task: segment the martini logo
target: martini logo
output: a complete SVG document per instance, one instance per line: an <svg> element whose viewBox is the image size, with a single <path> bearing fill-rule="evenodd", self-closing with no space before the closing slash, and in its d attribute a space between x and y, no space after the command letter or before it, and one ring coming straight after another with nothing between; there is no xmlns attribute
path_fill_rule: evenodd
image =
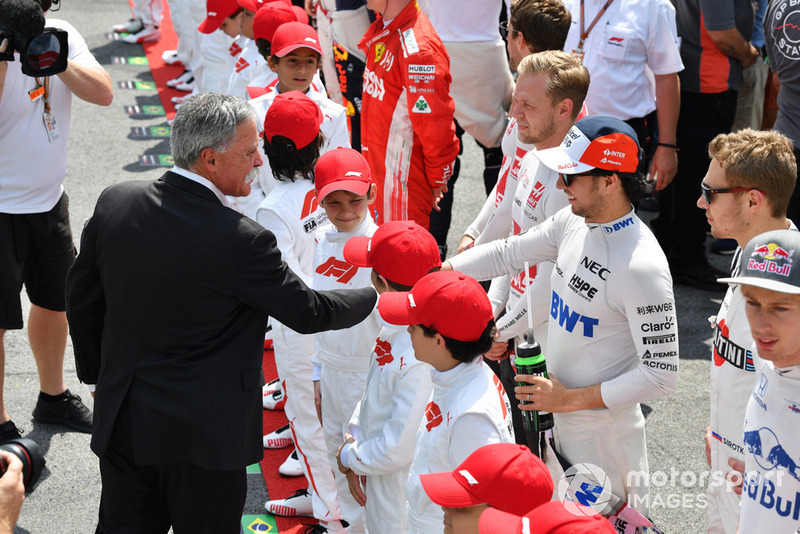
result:
<svg viewBox="0 0 800 534"><path fill-rule="evenodd" d="M733 342L729 338L729 328L724 319L719 322L717 327L714 332L713 343L713 364L718 367L727 362L739 369L751 372L755 371L752 352Z"/></svg>
<svg viewBox="0 0 800 534"><path fill-rule="evenodd" d="M756 246L747 265L747 271L758 271L768 273L773 273L782 276L789 276L791 271L794 250L788 251L774 243L769 243ZM759 262L757 259L752 259L761 257L764 261Z"/></svg>
<svg viewBox="0 0 800 534"><path fill-rule="evenodd" d="M380 368L390 363L394 360L393 356L391 353L392 348L391 344L387 341L377 338L376 343L374 350L376 356L376 362Z"/></svg>
<svg viewBox="0 0 800 534"><path fill-rule="evenodd" d="M438 405L431 401L426 407L425 414L426 420L427 422L425 426L427 431L430 432L434 428L440 425L443 421L441 411Z"/></svg>
<svg viewBox="0 0 800 534"><path fill-rule="evenodd" d="M412 111L415 113L422 113L427 114L432 113L432 111L424 96L420 96L417 100Z"/></svg>

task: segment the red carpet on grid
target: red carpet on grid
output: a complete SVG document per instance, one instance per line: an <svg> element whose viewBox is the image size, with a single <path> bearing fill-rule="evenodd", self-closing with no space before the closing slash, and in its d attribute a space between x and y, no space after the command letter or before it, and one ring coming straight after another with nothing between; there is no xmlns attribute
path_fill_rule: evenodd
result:
<svg viewBox="0 0 800 534"><path fill-rule="evenodd" d="M177 48L177 37L172 26L169 9L165 2L161 29L163 34L159 41L142 43L157 88L160 99L169 119L174 117L175 109L170 97L177 96L185 96L187 93L167 87L166 82L182 74L184 67L180 65L166 65L162 58L163 51ZM265 450L265 455L260 465L267 487L268 494L271 499L285 498L298 489L308 487L305 477L285 477L278 473L279 466L291 452L291 448L273 450ZM276 522L281 534L299 534L306 528L302 523L311 524L316 522L312 517L276 517ZM272 411L264 410L263 429L266 434L288 423L283 411ZM268 381L277 378L273 350L264 351L264 373Z"/></svg>

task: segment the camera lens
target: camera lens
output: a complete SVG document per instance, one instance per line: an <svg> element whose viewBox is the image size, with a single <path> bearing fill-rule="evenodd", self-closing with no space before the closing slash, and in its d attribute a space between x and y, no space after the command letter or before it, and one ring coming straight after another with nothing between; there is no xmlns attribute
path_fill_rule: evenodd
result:
<svg viewBox="0 0 800 534"><path fill-rule="evenodd" d="M39 479L46 463L40 447L37 443L27 438L18 438L0 444L0 449L8 452L18 457L23 465L23 480L26 492L30 492L35 484ZM7 466L0 458L0 477L4 474Z"/></svg>

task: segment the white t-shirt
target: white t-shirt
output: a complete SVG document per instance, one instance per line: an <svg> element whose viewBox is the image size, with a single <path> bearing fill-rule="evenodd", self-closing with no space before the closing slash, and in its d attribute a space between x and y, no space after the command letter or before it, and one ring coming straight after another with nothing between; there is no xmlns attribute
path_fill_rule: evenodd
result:
<svg viewBox="0 0 800 534"><path fill-rule="evenodd" d="M656 109L654 75L676 73L683 69L679 48L675 18L675 9L668 0L614 0L588 35L583 47L585 54L583 61L591 76L591 82L585 102L592 114L608 115L624 120L643 117ZM571 54L579 45L581 0L565 0L564 4L572 16L572 22L564 50ZM585 24L588 27L605 4L605 0L584 0Z"/></svg>
<svg viewBox="0 0 800 534"><path fill-rule="evenodd" d="M62 184L67 172L67 150L70 127L72 93L57 75L49 77L48 102L60 135L54 143L49 141L43 118L44 108L44 97L32 102L28 94L38 86L36 78L22 75L19 54L15 52L15 61L9 61L0 103L0 212L16 214L47 212L55 206L63 192ZM86 67L92 68L101 67L89 50L84 40L74 27L65 21L56 19L47 19L46 26L68 31L69 60Z"/></svg>

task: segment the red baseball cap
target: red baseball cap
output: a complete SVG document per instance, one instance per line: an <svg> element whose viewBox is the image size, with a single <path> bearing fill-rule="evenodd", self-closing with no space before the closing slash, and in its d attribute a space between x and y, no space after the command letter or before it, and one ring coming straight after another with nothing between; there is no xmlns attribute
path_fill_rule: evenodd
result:
<svg viewBox="0 0 800 534"><path fill-rule="evenodd" d="M324 118L320 107L306 95L299 91L294 90L277 95L267 111L264 124L264 135L270 143L277 134L293 141L296 149L301 149L307 146L318 137L320 126Z"/></svg>
<svg viewBox="0 0 800 534"><path fill-rule="evenodd" d="M490 507L482 512L479 521L479 534L613 534L617 532L608 519L599 514L591 514L587 515L571 513L561 501L551 501L536 508L523 516L512 514Z"/></svg>
<svg viewBox="0 0 800 534"><path fill-rule="evenodd" d="M556 172L563 174L583 174L595 168L625 173L632 173L636 172L642 154L635 131L624 121L609 116L595 115L583 118L574 124L558 147L536 151L535 154L544 165Z"/></svg>
<svg viewBox="0 0 800 534"><path fill-rule="evenodd" d="M273 2L264 6L256 12L253 21L253 29L254 37L264 39L271 43L275 32L279 26L288 22L292 22L296 20L293 9L281 2Z"/></svg>
<svg viewBox="0 0 800 534"><path fill-rule="evenodd" d="M291 0L237 0L240 6L244 8L253 12L257 12L260 8L271 3L280 3L291 7L292 3Z"/></svg>
<svg viewBox="0 0 800 534"><path fill-rule="evenodd" d="M437 242L429 232L414 221L388 221L381 225L371 237L355 236L349 239L345 245L343 252L347 262L358 267L370 267L390 281L407 286L412 286L433 269L441 266L441 258Z"/></svg>
<svg viewBox="0 0 800 534"><path fill-rule="evenodd" d="M306 11L302 7L292 4L291 8L294 12L296 16L297 21L305 24L309 24L309 17Z"/></svg>
<svg viewBox="0 0 800 534"><path fill-rule="evenodd" d="M457 271L440 271L426 275L416 283L410 292L385 292L380 295L378 305L380 316L390 324L403 325L421 324L438 331L441 335L457 340L468 342L477 341L493 317L492 307L486 293L480 284L474 279Z"/></svg>
<svg viewBox="0 0 800 534"><path fill-rule="evenodd" d="M476 450L453 471L420 475L421 484L429 498L435 503L443 507L456 508L472 506L485 503L492 507L514 514L523 514L534 508L550 501L553 495L554 484L547 466L525 446L512 443L497 443L484 446Z"/></svg>
<svg viewBox="0 0 800 534"><path fill-rule="evenodd" d="M370 168L364 157L357 151L350 148L340 147L322 154L317 163L315 170L315 185L317 198L320 202L330 193L334 191L343 190L359 195L367 194L372 183Z"/></svg>
<svg viewBox="0 0 800 534"><path fill-rule="evenodd" d="M225 19L234 14L240 7L237 0L207 0L206 4L207 16L198 27L198 31L202 33L209 34L220 28Z"/></svg>
<svg viewBox="0 0 800 534"><path fill-rule="evenodd" d="M286 23L278 27L274 34L271 44L271 53L279 57L282 57L299 48L305 47L313 50L322 55L322 51L317 33L310 25L295 21Z"/></svg>

